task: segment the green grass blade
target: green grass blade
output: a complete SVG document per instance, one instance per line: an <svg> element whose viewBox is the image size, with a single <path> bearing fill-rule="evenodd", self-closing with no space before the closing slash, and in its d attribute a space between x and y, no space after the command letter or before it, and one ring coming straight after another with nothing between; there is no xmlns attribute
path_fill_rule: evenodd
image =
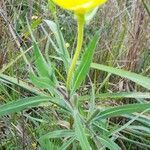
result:
<svg viewBox="0 0 150 150"><path fill-rule="evenodd" d="M145 77L141 75L139 75L135 73L128 71L122 70L124 69L119 69L103 65L95 63L92 63L91 66L91 68L107 72L117 75L121 77L126 78L142 86L143 87L144 87L150 90L150 79L147 77Z"/></svg>
<svg viewBox="0 0 150 150"><path fill-rule="evenodd" d="M74 84L73 90L74 90L78 89L85 78L90 68L90 64L91 64L94 52L98 41L100 37L99 32L97 32L93 38L89 45L85 51L85 53L84 53L79 65L78 66L76 71L75 72L74 77L74 81L73 86Z"/></svg>
<svg viewBox="0 0 150 150"><path fill-rule="evenodd" d="M91 150L91 147L86 136L85 130L83 129L85 129L82 123L77 111L75 111L74 114L75 130L76 136L78 139L80 143L80 145L82 149L83 150Z"/></svg>

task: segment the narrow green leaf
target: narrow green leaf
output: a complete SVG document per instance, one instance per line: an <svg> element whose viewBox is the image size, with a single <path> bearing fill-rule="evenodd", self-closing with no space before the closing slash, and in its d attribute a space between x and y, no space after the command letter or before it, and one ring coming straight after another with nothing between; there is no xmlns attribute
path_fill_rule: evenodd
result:
<svg viewBox="0 0 150 150"><path fill-rule="evenodd" d="M99 113L98 115L94 120L104 119L107 118L119 116L126 114L131 114L135 112L139 112L143 111L147 109L150 109L150 103L145 103L143 104L131 104L120 106L108 108L106 110L100 111L99 109Z"/></svg>
<svg viewBox="0 0 150 150"><path fill-rule="evenodd" d="M33 53L35 61L37 71L39 76L46 77L51 77L54 73L51 66L50 65L49 63L48 65L44 58L41 52L37 42L36 41L36 40L32 31L32 29L28 21L28 18L27 20L27 24L29 31L30 34L33 42L33 51L34 49Z"/></svg>
<svg viewBox="0 0 150 150"><path fill-rule="evenodd" d="M51 78L43 77L38 77L32 74L30 74L30 79L34 85L35 85L40 88L45 89L52 89L54 87L54 83L49 79Z"/></svg>
<svg viewBox="0 0 150 150"><path fill-rule="evenodd" d="M47 77L47 78L51 76L52 74L52 70L51 66L47 64L39 48L39 47L36 42L33 42L34 55L35 59L36 68L38 72L39 75L43 77Z"/></svg>
<svg viewBox="0 0 150 150"><path fill-rule="evenodd" d="M31 30L33 30L37 28L42 22L42 19L40 18L33 20L31 26L30 25ZM30 32L29 30L28 32L26 27L24 30L23 28L23 32L22 30L24 38L28 38L30 34Z"/></svg>
<svg viewBox="0 0 150 150"><path fill-rule="evenodd" d="M59 55L62 59L64 63L66 70L66 72L69 68L69 64L70 58L67 48L66 48L64 39L62 34L58 27L58 25L57 25L52 21L48 20L44 20L48 26L54 34L57 42L57 44L59 48ZM57 51L58 53L58 50Z"/></svg>
<svg viewBox="0 0 150 150"><path fill-rule="evenodd" d="M52 98L48 97L44 97L36 96L38 97L34 97L21 99L20 100L5 104L1 106L0 107L0 116L5 115L12 113L21 111L21 110L37 106L41 103L47 102Z"/></svg>
<svg viewBox="0 0 150 150"><path fill-rule="evenodd" d="M52 150L50 149L54 150L52 149L58 149L58 146L55 145L55 143L53 143L48 139L41 139L43 140L39 140L40 145L43 150Z"/></svg>
<svg viewBox="0 0 150 150"><path fill-rule="evenodd" d="M97 130L101 133L103 133L103 135L104 135L107 136L105 135L109 136L111 132L111 130L110 132L107 128L107 126L105 126L99 122L98 121L96 122L96 121L92 123L92 124L96 130Z"/></svg>
<svg viewBox="0 0 150 150"><path fill-rule="evenodd" d="M74 84L73 90L74 90L78 89L81 84L85 78L90 68L90 64L91 64L94 52L95 49L98 41L100 37L100 32L97 32L93 38L89 45L85 51L85 52L80 62L79 67L78 65L76 72L75 70L74 79L73 86Z"/></svg>
<svg viewBox="0 0 150 150"><path fill-rule="evenodd" d="M137 139L137 141L127 138L124 136L118 136L118 138L123 139L121 140L127 141L127 142L132 144L135 145L139 145L139 146L143 148L141 149L150 149L150 145L146 143L141 142L141 140L139 143ZM132 134L132 136L133 136L133 135Z"/></svg>
<svg viewBox="0 0 150 150"><path fill-rule="evenodd" d="M53 131L46 134L40 137L40 140L45 139L51 139L58 138L67 137L71 137L75 135L75 132L71 130L55 130L57 131Z"/></svg>
<svg viewBox="0 0 150 150"><path fill-rule="evenodd" d="M85 15L85 18L86 24L89 24L90 22L94 17L97 13L98 9L98 7L97 7L90 12Z"/></svg>
<svg viewBox="0 0 150 150"><path fill-rule="evenodd" d="M91 150L91 147L86 136L85 129L85 128L82 123L77 111L74 111L74 116L75 130L76 136L78 139L80 143L80 145L82 149L83 150Z"/></svg>
<svg viewBox="0 0 150 150"><path fill-rule="evenodd" d="M30 85L32 84L29 83L16 78L12 77L9 76L4 74L0 74L0 80L3 82L9 84L7 83L11 84L15 84L33 93L41 96L46 96L47 94L45 92L38 89Z"/></svg>
<svg viewBox="0 0 150 150"><path fill-rule="evenodd" d="M48 0L48 7L51 13L54 14L56 11L55 4L54 6L53 0Z"/></svg>
<svg viewBox="0 0 150 150"><path fill-rule="evenodd" d="M141 75L128 71L122 70L124 69L119 69L111 67L110 67L103 65L95 63L92 63L91 66L91 68L104 71L120 76L124 78L126 78L146 88L150 90L150 79L147 77L145 77Z"/></svg>
<svg viewBox="0 0 150 150"><path fill-rule="evenodd" d="M139 98L150 99L150 93L146 92L145 93L139 92L122 92L118 93L107 93L97 94L95 95L95 99L100 100L107 100L111 98L114 99L129 98L136 98L134 99ZM87 95L83 96L81 96L80 95L79 100L83 101L91 98L91 96Z"/></svg>
<svg viewBox="0 0 150 150"><path fill-rule="evenodd" d="M103 145L111 150L121 150L121 149L115 142L108 138L109 137L103 136L102 135L98 137L98 138L102 144Z"/></svg>
<svg viewBox="0 0 150 150"><path fill-rule="evenodd" d="M63 143L63 144L60 148L60 150L67 150L67 148L71 145L69 144L73 143L76 138L74 135L73 137L72 137Z"/></svg>
<svg viewBox="0 0 150 150"><path fill-rule="evenodd" d="M15 112L19 112L25 109L26 109L37 106L42 103L50 102L57 105L62 108L68 111L70 109L67 109L67 107L64 102L63 100L56 98L47 97L41 96L35 96L37 97L32 97L20 99L21 100L14 101L10 103L5 104L1 106L0 107L0 116L10 114Z"/></svg>
<svg viewBox="0 0 150 150"><path fill-rule="evenodd" d="M146 0L142 0L142 2L149 16L150 16L150 8L146 2L144 1Z"/></svg>
<svg viewBox="0 0 150 150"><path fill-rule="evenodd" d="M142 98L149 99L150 97L150 93L135 92L121 92L119 93L105 93L97 95L96 96L97 100L98 99L100 98L101 99L105 99L108 98L106 99L111 98L117 99L122 98Z"/></svg>
<svg viewBox="0 0 150 150"><path fill-rule="evenodd" d="M130 114L128 115L123 115L124 117L134 120L132 119L136 118L136 121L144 125L145 126L149 126L150 128L150 119L147 115L143 115L142 113L142 115L136 114ZM138 118L135 117L138 115Z"/></svg>
<svg viewBox="0 0 150 150"><path fill-rule="evenodd" d="M137 125L131 125L127 127L130 129L140 131L140 132L145 133L148 135L149 135L150 138L150 128L148 127Z"/></svg>

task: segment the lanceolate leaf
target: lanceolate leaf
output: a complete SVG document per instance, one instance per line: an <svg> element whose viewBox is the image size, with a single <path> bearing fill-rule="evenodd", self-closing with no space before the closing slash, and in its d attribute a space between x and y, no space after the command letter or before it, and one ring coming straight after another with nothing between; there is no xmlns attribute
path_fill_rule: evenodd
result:
<svg viewBox="0 0 150 150"><path fill-rule="evenodd" d="M91 68L104 71L120 76L124 78L126 78L146 88L150 90L150 79L141 75L128 71L122 70L124 69L119 69L111 67L110 67L103 65L95 63L92 63L91 66Z"/></svg>
<svg viewBox="0 0 150 150"><path fill-rule="evenodd" d="M85 52L76 71L75 70L74 79L73 86L74 84L73 90L74 90L78 89L81 84L85 78L90 68L90 64L91 64L94 52L95 49L100 36L99 34L101 33L97 32L93 38L89 45L85 51Z"/></svg>
<svg viewBox="0 0 150 150"><path fill-rule="evenodd" d="M78 114L77 111L74 111L74 115L75 129L76 136L78 139L80 143L80 145L82 149L83 150L91 150L91 147L86 136L85 129L85 127L84 127Z"/></svg>
<svg viewBox="0 0 150 150"><path fill-rule="evenodd" d="M37 42L36 41L36 40L33 33L30 25L29 24L28 20L27 19L27 23L29 31L29 32L33 41L33 51L34 49L33 53L35 62L36 68L37 71L39 76L46 77L51 77L53 75L53 71L50 65L50 64L47 63L44 58L41 52Z"/></svg>
<svg viewBox="0 0 150 150"><path fill-rule="evenodd" d="M113 141L107 137L105 136L100 135L98 138L103 145L111 150L121 150L121 148Z"/></svg>
<svg viewBox="0 0 150 150"><path fill-rule="evenodd" d="M106 99L111 98L115 99L126 98L141 98L150 99L150 93L146 92L148 93L136 92L121 92L119 93L104 93L97 95L96 96L97 99L104 99L108 98Z"/></svg>
<svg viewBox="0 0 150 150"><path fill-rule="evenodd" d="M73 137L72 137L63 143L63 144L60 149L61 150L65 150L69 147L71 143L73 143L76 138L74 135Z"/></svg>
<svg viewBox="0 0 150 150"><path fill-rule="evenodd" d="M57 42L58 48L59 46L59 55L62 59L64 63L66 70L70 69L69 68L69 64L70 58L67 48L66 48L64 39L62 34L57 25L52 21L48 20L44 20L54 34Z"/></svg>
<svg viewBox="0 0 150 150"><path fill-rule="evenodd" d="M150 99L150 93L146 92L141 93L143 92L121 92L119 93L107 93L97 94L95 95L95 99L100 100L107 100L111 98L111 99L115 99L128 98L136 98L134 99L139 98ZM86 96L81 96L80 95L79 100L83 101L91 98L91 96L89 95L84 95Z"/></svg>
<svg viewBox="0 0 150 150"><path fill-rule="evenodd" d="M41 103L48 102L50 98L46 97L42 97L38 96L39 97L35 97L20 99L20 100L8 103L1 106L0 107L0 116L5 115L16 112L18 112L24 109L29 108L36 106L37 106Z"/></svg>
<svg viewBox="0 0 150 150"><path fill-rule="evenodd" d="M28 83L19 79L12 77L9 76L4 74L1 74L0 77L0 81L5 82L3 83L15 84L33 93L41 96L47 96L47 95L44 91L40 91L40 90L32 86L30 86L32 85Z"/></svg>
<svg viewBox="0 0 150 150"><path fill-rule="evenodd" d="M36 67L39 75L43 77L50 77L52 74L52 70L51 66L48 65L45 60L39 48L39 47L35 41L33 44L34 54Z"/></svg>
<svg viewBox="0 0 150 150"><path fill-rule="evenodd" d="M45 89L52 89L54 87L54 83L52 82L50 78L44 77L38 77L32 74L30 74L30 79L34 85L35 85L40 88Z"/></svg>
<svg viewBox="0 0 150 150"><path fill-rule="evenodd" d="M57 131L53 131L46 134L41 137L40 136L40 140L45 139L49 139L58 138L67 137L71 137L75 135L74 131L70 130L55 130Z"/></svg>
<svg viewBox="0 0 150 150"><path fill-rule="evenodd" d="M67 110L67 107L61 102L64 102L56 98L37 96L35 97L33 97L21 99L16 101L5 104L1 106L0 107L0 116L5 115L7 115L15 112L19 112L25 109L37 106L42 103L50 102L60 106L61 107Z"/></svg>
<svg viewBox="0 0 150 150"><path fill-rule="evenodd" d="M96 117L95 119L93 118L95 120L103 119L113 117L119 116L127 114L131 114L135 112L139 112L143 111L147 109L150 109L150 103L145 103L143 104L131 104L120 106L109 108L105 110L101 111L99 111L99 113Z"/></svg>
<svg viewBox="0 0 150 150"><path fill-rule="evenodd" d="M150 16L150 7L148 5L145 1L146 0L142 0L144 6L149 16Z"/></svg>

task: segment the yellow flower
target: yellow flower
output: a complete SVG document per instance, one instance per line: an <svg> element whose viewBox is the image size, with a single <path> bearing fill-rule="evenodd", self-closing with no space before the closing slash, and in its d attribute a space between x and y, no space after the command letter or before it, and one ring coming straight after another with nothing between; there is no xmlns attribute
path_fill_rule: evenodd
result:
<svg viewBox="0 0 150 150"><path fill-rule="evenodd" d="M73 11L78 14L84 14L90 11L96 7L101 5L107 1L108 0L53 0L54 2L55 3L61 7L65 9Z"/></svg>

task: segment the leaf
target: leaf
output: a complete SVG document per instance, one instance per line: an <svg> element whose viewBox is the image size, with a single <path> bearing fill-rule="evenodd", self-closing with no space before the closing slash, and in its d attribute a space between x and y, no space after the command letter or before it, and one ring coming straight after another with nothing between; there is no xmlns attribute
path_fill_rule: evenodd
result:
<svg viewBox="0 0 150 150"><path fill-rule="evenodd" d="M143 124L145 126L149 126L150 128L150 117L146 117L148 116L141 114L143 115L139 114L130 114L128 115L122 115L125 117L133 120L134 119L136 118L136 121ZM139 116L138 117L138 118L135 117Z"/></svg>
<svg viewBox="0 0 150 150"><path fill-rule="evenodd" d="M9 84L7 83L11 84L15 84L33 93L41 96L46 96L47 94L43 91L41 91L36 88L32 86L28 83L19 79L12 77L9 76L4 74L0 74L0 80L3 82Z"/></svg>
<svg viewBox="0 0 150 150"><path fill-rule="evenodd" d="M34 55L35 59L36 68L38 72L39 76L46 77L47 77L47 78L51 76L53 72L52 73L52 69L51 66L47 64L39 48L39 47L36 42L33 42Z"/></svg>
<svg viewBox="0 0 150 150"><path fill-rule="evenodd" d="M142 2L149 16L150 16L150 8L146 2L144 1L146 0L142 0Z"/></svg>
<svg viewBox="0 0 150 150"><path fill-rule="evenodd" d="M147 77L145 77L141 75L128 71L122 70L124 69L119 69L103 65L95 63L92 63L91 66L91 68L104 71L117 75L121 77L126 78L142 86L143 87L144 87L150 90L150 79Z"/></svg>
<svg viewBox="0 0 150 150"><path fill-rule="evenodd" d="M57 82L56 77L49 61L49 64L47 63L42 54L38 45L38 43L37 43L33 33L32 30L31 26L30 26L27 18L27 24L29 31L30 34L33 42L33 51L34 49L33 53L36 67L35 69L37 70L39 76L44 77L50 78L52 81L56 83Z"/></svg>
<svg viewBox="0 0 150 150"><path fill-rule="evenodd" d="M131 125L127 127L130 129L135 130L136 130L143 133L143 134L148 135L149 135L150 138L150 132L149 127L147 127L139 125Z"/></svg>
<svg viewBox="0 0 150 150"><path fill-rule="evenodd" d="M111 98L115 99L124 98L142 98L149 99L150 97L150 93L135 92L122 92L118 93L105 93L97 95L96 96L97 100L98 98L103 99L108 98L106 99Z"/></svg>
<svg viewBox="0 0 150 150"><path fill-rule="evenodd" d="M43 56L41 52L37 42L36 41L36 40L32 31L32 29L29 23L28 19L26 20L27 22L27 24L29 31L30 34L33 42L33 50L35 51L33 51L36 67L37 71L39 76L47 77L51 77L53 73L52 68L49 63L49 65L48 65Z"/></svg>
<svg viewBox="0 0 150 150"><path fill-rule="evenodd" d="M121 148L113 141L105 136L100 135L102 136L97 137L103 145L111 150L121 150Z"/></svg>
<svg viewBox="0 0 150 150"><path fill-rule="evenodd" d="M124 141L128 141L126 142L130 143L134 145L138 145L136 146L140 145L139 146L143 148L141 149L150 149L150 145L149 144L148 145L146 141L146 144L144 141L144 143L140 141L133 139L133 140L130 138L128 138L122 135L121 135L117 137ZM139 136L137 137L141 138ZM132 136L133 136L133 135L132 134ZM136 139L137 139L137 138L136 137ZM142 139L140 139L140 140L141 140ZM149 141L148 140L148 142L149 142Z"/></svg>
<svg viewBox="0 0 150 150"><path fill-rule="evenodd" d="M114 99L129 98L136 98L134 99L139 98L150 99L150 93L146 92L148 93L144 92L145 93L139 92L121 92L119 93L107 93L97 94L95 95L95 99L101 100L105 99L107 100L111 98ZM81 96L80 95L79 100L83 101L91 98L91 96L87 95L83 96Z"/></svg>
<svg viewBox="0 0 150 150"><path fill-rule="evenodd" d="M59 147L54 144L56 143L52 143L49 139L42 139L44 140L39 140L40 146L42 149L43 150L50 150L53 149L51 150L56 149L57 150L58 148Z"/></svg>
<svg viewBox="0 0 150 150"><path fill-rule="evenodd" d="M40 136L40 140L45 139L51 139L58 138L67 137L71 137L75 135L74 131L70 130L55 130L57 131L53 131L46 134L41 137Z"/></svg>
<svg viewBox="0 0 150 150"><path fill-rule="evenodd" d="M85 51L85 52L78 67L77 66L77 70L75 72L74 77L74 81L73 86L74 84L73 90L74 90L78 89L81 84L85 78L90 68L90 64L91 64L94 52L95 49L99 39L100 35L99 36L100 32L97 32L93 38L89 45Z"/></svg>
<svg viewBox="0 0 150 150"><path fill-rule="evenodd" d="M77 111L74 111L74 116L75 130L76 137L77 137L80 143L82 150L92 150L87 138L86 135L84 126L83 126L80 118Z"/></svg>
<svg viewBox="0 0 150 150"><path fill-rule="evenodd" d="M1 106L0 107L0 116L5 115L7 115L15 112L19 112L25 109L26 109L37 106L42 103L50 102L57 105L62 108L66 110L68 110L64 102L63 104L63 101L58 99L59 98L55 98L40 96L35 96L37 97L33 97L25 98L15 101L5 104Z"/></svg>
<svg viewBox="0 0 150 150"><path fill-rule="evenodd" d="M32 20L31 29L33 30L37 28L42 22L41 18L36 18L38 19ZM26 27L23 32L22 30L23 34L23 38L26 39L29 37L30 33L29 30L28 32Z"/></svg>
<svg viewBox="0 0 150 150"><path fill-rule="evenodd" d="M69 68L69 66L70 57L67 49L68 48L66 48L64 39L62 34L58 27L59 26L52 21L48 20L44 20L54 34L57 42L58 48L59 46L59 55L62 59L64 63L66 70L67 72ZM56 48L55 46L54 48ZM58 53L58 50L57 51Z"/></svg>
<svg viewBox="0 0 150 150"><path fill-rule="evenodd" d="M50 97L46 97L36 96L38 97L34 97L21 99L17 101L8 103L1 106L0 107L0 116L5 115L12 113L21 111L21 110L37 106L41 103L48 102L50 99Z"/></svg>
<svg viewBox="0 0 150 150"><path fill-rule="evenodd" d="M135 112L138 112L143 111L147 109L150 109L150 103L146 103L142 104L131 104L120 106L109 108L105 110L101 111L99 109L99 114L94 120L104 119L107 118L119 116L126 114L131 114Z"/></svg>
<svg viewBox="0 0 150 150"><path fill-rule="evenodd" d="M45 89L52 89L54 86L54 84L49 78L45 77L38 77L32 74L30 74L30 79L34 85L35 85L40 88Z"/></svg>
<svg viewBox="0 0 150 150"><path fill-rule="evenodd" d="M54 14L56 11L55 4L54 6L53 0L48 0L48 7L51 13L54 15Z"/></svg>
<svg viewBox="0 0 150 150"><path fill-rule="evenodd" d="M69 147L71 143L73 143L76 138L74 135L73 137L72 137L63 143L63 144L60 149L61 150L65 150Z"/></svg>
<svg viewBox="0 0 150 150"><path fill-rule="evenodd" d="M89 24L92 19L93 19L96 14L98 10L98 7L97 7L90 12L85 14L85 18L86 24Z"/></svg>

